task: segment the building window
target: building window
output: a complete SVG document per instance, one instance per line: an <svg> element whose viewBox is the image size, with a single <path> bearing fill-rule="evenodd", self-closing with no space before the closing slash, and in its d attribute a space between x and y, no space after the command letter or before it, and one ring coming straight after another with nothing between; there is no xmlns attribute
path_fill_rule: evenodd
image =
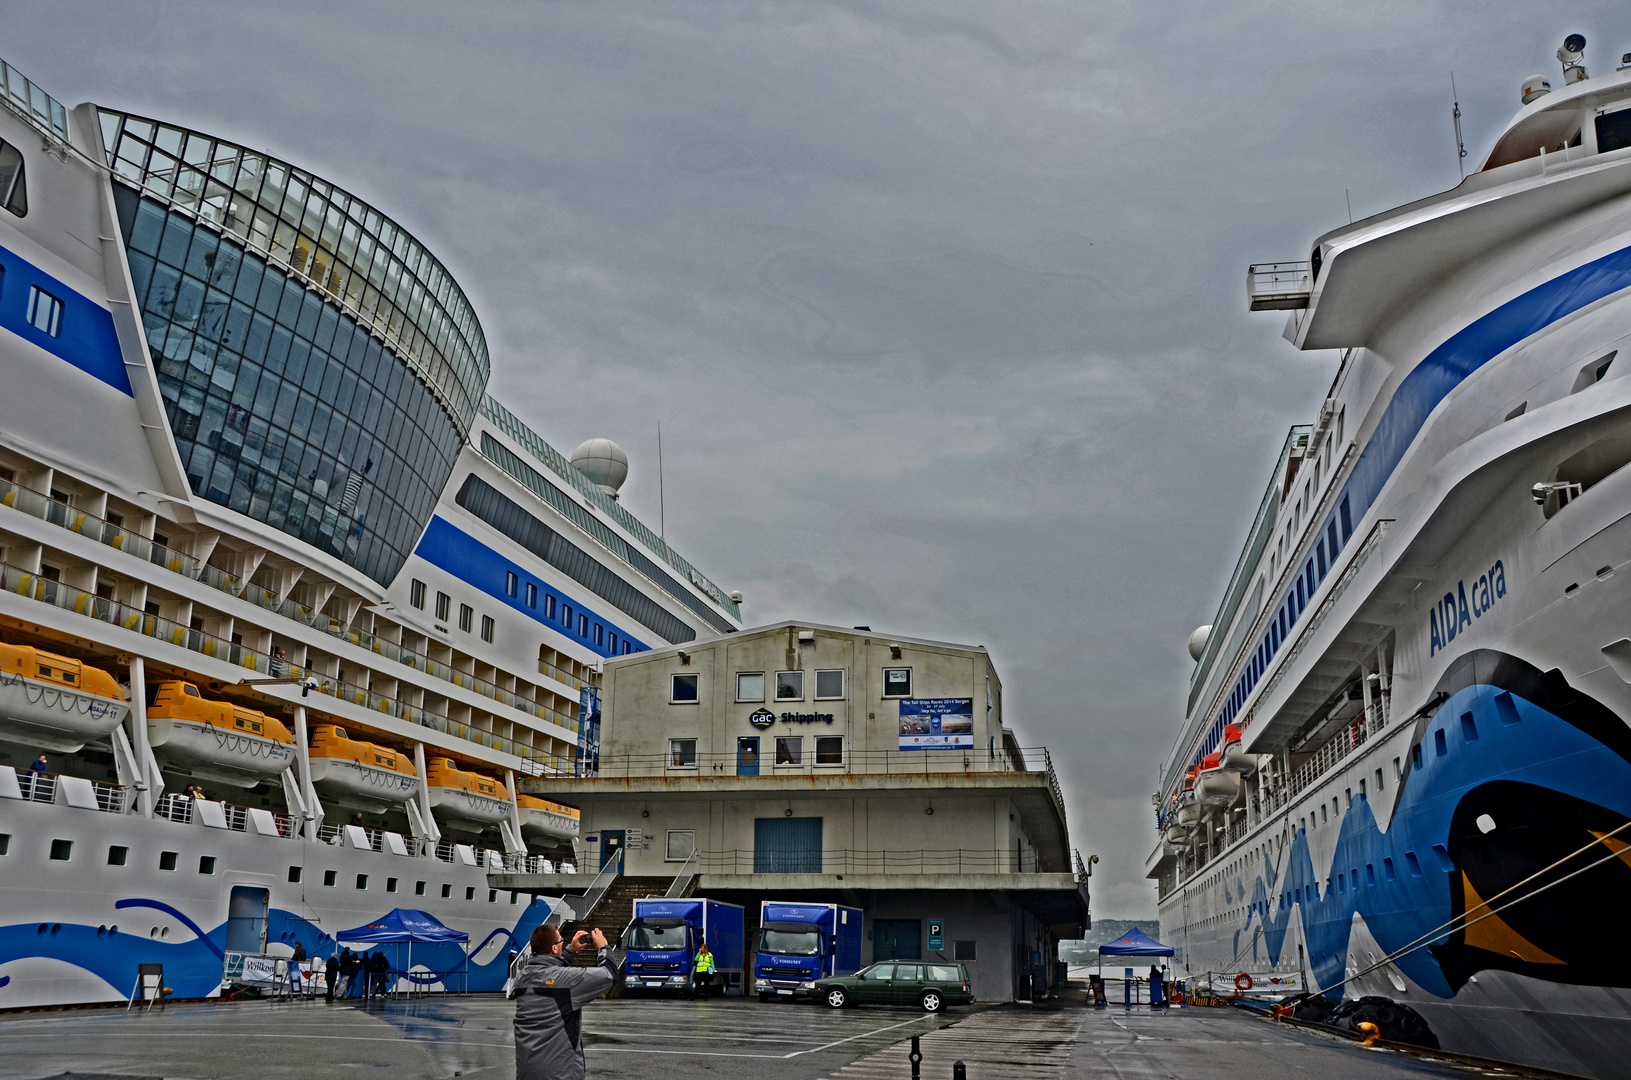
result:
<svg viewBox="0 0 1631 1080"><path fill-rule="evenodd" d="M693 704L699 702L699 675L695 673L675 674L671 676L671 703L688 703Z"/></svg>
<svg viewBox="0 0 1631 1080"><path fill-rule="evenodd" d="M525 603L528 608L536 608L537 604L537 589L535 583L529 582L525 584Z"/></svg>
<svg viewBox="0 0 1631 1080"><path fill-rule="evenodd" d="M118 845L114 845L109 847L108 858L108 865L113 866L123 866L127 865L128 853L128 847Z"/></svg>
<svg viewBox="0 0 1631 1080"><path fill-rule="evenodd" d="M802 764L802 736L776 737L776 755L775 764L779 766L790 765L796 766Z"/></svg>
<svg viewBox="0 0 1631 1080"><path fill-rule="evenodd" d="M459 610L459 617L458 624L461 631L468 633L472 629L473 615L473 610L471 606L466 604L461 604Z"/></svg>
<svg viewBox="0 0 1631 1080"><path fill-rule="evenodd" d="M840 699L844 697L844 671L840 669L818 670L816 674L816 700L822 700Z"/></svg>
<svg viewBox="0 0 1631 1080"><path fill-rule="evenodd" d="M589 633L589 623L587 615L579 613L578 618L577 631L578 637L587 638Z"/></svg>
<svg viewBox="0 0 1631 1080"><path fill-rule="evenodd" d="M556 613L556 598L552 595L546 595L543 610L545 619L554 620Z"/></svg>
<svg viewBox="0 0 1631 1080"><path fill-rule="evenodd" d="M27 317L30 324L42 332L54 337L59 335L63 306L61 300L35 286L31 285Z"/></svg>
<svg viewBox="0 0 1631 1080"><path fill-rule="evenodd" d="M815 765L843 765L843 736L817 736L815 740Z"/></svg>
<svg viewBox="0 0 1631 1080"><path fill-rule="evenodd" d="M426 602L426 584L421 580L413 579L410 586L410 605L416 609L423 610Z"/></svg>
<svg viewBox="0 0 1631 1080"><path fill-rule="evenodd" d="M803 671L798 671L776 672L775 681L775 701L802 701L804 696Z"/></svg>
<svg viewBox="0 0 1631 1080"><path fill-rule="evenodd" d="M506 592L509 597L513 598L517 597L519 590L519 579L517 574L512 571L506 571Z"/></svg>
<svg viewBox="0 0 1631 1080"><path fill-rule="evenodd" d="M65 839L52 839L50 849L50 860L57 861L70 861L73 841Z"/></svg>
<svg viewBox="0 0 1631 1080"><path fill-rule="evenodd" d="M910 697L912 693L911 668L892 668L884 670L884 697Z"/></svg>
<svg viewBox="0 0 1631 1080"><path fill-rule="evenodd" d="M673 768L694 768L697 762L696 739L692 738L670 739L669 766Z"/></svg>
<svg viewBox="0 0 1631 1080"><path fill-rule="evenodd" d="M24 158L16 148L0 140L0 204L16 216L25 216L27 212L27 200Z"/></svg>
<svg viewBox="0 0 1631 1080"><path fill-rule="evenodd" d="M160 856L159 867L160 871L176 871L178 863L178 853L171 851L163 851Z"/></svg>
<svg viewBox="0 0 1631 1080"><path fill-rule="evenodd" d="M668 830L666 836L665 861L674 862L683 862L689 859L695 850L695 835L694 830Z"/></svg>
<svg viewBox="0 0 1631 1080"><path fill-rule="evenodd" d="M743 672L736 675L736 698L737 702L760 703L764 702L764 672Z"/></svg>
<svg viewBox="0 0 1631 1080"><path fill-rule="evenodd" d="M449 595L439 591L436 596L435 609L435 617L440 621L446 621L449 616L451 600Z"/></svg>
<svg viewBox="0 0 1631 1080"><path fill-rule="evenodd" d="M491 643L494 641L495 629L495 623L493 618L483 614L481 621L481 639L486 642Z"/></svg>
<svg viewBox="0 0 1631 1080"><path fill-rule="evenodd" d="M594 643L596 647L604 647L604 628L602 624L596 623L594 626Z"/></svg>
<svg viewBox="0 0 1631 1080"><path fill-rule="evenodd" d="M954 957L955 961L972 962L977 960L977 949L975 940L955 940L954 945Z"/></svg>

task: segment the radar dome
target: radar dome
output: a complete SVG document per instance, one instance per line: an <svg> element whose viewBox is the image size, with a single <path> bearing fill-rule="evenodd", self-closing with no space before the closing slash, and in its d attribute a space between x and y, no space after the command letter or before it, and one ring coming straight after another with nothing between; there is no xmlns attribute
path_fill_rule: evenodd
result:
<svg viewBox="0 0 1631 1080"><path fill-rule="evenodd" d="M602 438L592 438L579 445L571 456L571 464L606 493L615 497L628 475L628 458L623 449L610 439Z"/></svg>
<svg viewBox="0 0 1631 1080"><path fill-rule="evenodd" d="M1193 631L1189 638L1187 646L1189 654L1195 662L1199 661L1207 646L1213 627L1209 625L1204 625Z"/></svg>

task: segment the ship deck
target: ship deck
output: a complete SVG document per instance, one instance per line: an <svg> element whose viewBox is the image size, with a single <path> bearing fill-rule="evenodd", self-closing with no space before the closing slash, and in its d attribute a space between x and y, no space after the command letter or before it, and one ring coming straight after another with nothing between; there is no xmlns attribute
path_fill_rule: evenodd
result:
<svg viewBox="0 0 1631 1080"><path fill-rule="evenodd" d="M585 1013L590 1076L644 1078L660 1070L672 1080L773 1070L780 1080L864 1080L910 1076L909 1039L921 1035L923 1077L950 1078L955 1060L964 1060L971 1080L1168 1076L1252 1080L1267 1076L1337 1075L1352 1080L1464 1076L1467 1070L1450 1062L1363 1047L1227 1009L969 1007L930 1018L913 1009L872 1008L839 1012L802 1004L763 1005L740 998L702 1002L631 999L596 1002ZM493 994L368 1008L316 1002L174 1004L148 1014L103 1008L0 1016L8 1076L44 1078L92 1074L112 1080L208 1076L223 1080L298 1080L363 1066L384 1069L392 1079L512 1077L513 1069L512 1006Z"/></svg>

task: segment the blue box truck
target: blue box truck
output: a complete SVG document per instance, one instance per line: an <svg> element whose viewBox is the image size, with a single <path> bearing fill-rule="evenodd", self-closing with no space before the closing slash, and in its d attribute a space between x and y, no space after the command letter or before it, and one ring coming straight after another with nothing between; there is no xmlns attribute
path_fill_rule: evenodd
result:
<svg viewBox="0 0 1631 1080"><path fill-rule="evenodd" d="M696 993L695 966L700 945L705 942L714 957L716 976L712 985L724 993L743 984L745 920L742 906L706 899L647 898L635 900L634 917L624 934L625 991L678 992L690 997Z"/></svg>
<svg viewBox="0 0 1631 1080"><path fill-rule="evenodd" d="M853 974L861 966L863 915L860 909L829 903L793 903L764 900L761 910L761 922L758 935L754 988L763 1002L781 997L802 998L812 996L815 979Z"/></svg>

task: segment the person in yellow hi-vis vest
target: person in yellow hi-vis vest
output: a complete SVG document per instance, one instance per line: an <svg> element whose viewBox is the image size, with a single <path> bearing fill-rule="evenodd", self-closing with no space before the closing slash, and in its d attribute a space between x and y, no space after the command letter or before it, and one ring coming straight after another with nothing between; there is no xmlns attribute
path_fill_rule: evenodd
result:
<svg viewBox="0 0 1631 1080"><path fill-rule="evenodd" d="M710 997L716 970L714 956L704 941L699 946L694 972L695 993L705 998Z"/></svg>

